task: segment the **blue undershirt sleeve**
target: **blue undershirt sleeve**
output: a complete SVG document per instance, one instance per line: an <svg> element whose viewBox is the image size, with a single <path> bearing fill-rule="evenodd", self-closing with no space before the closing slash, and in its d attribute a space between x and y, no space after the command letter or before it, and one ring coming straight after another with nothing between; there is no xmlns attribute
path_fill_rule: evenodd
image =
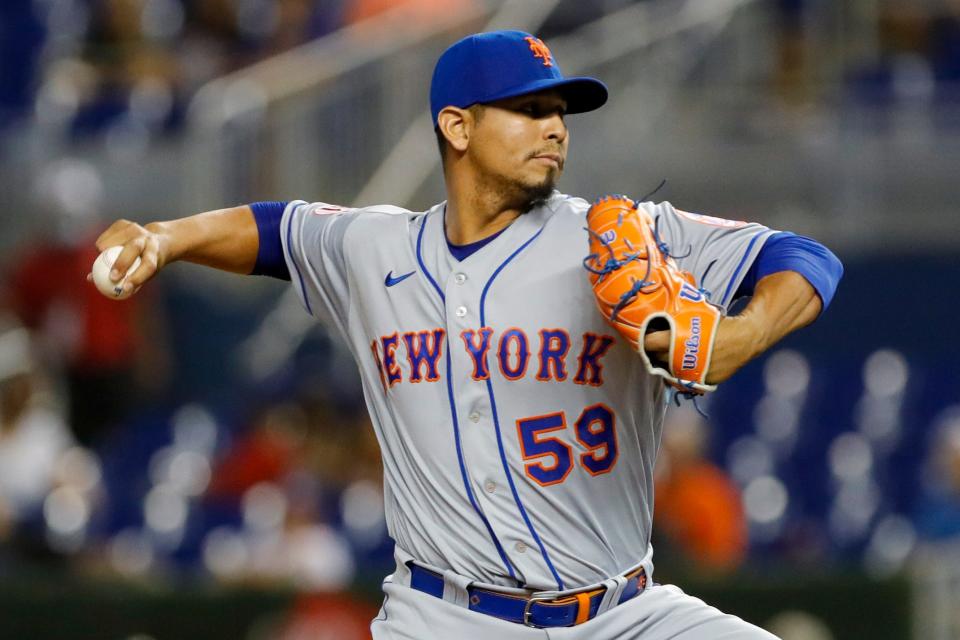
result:
<svg viewBox="0 0 960 640"><path fill-rule="evenodd" d="M270 201L268 202L258 202L250 204L257 225L259 237L259 247L257 259L251 275L264 275L289 281L291 277L284 256L280 233L280 224L287 202Z"/></svg>
<svg viewBox="0 0 960 640"><path fill-rule="evenodd" d="M779 232L768 238L738 288L735 298L752 295L756 283L766 276L781 271L793 271L799 273L814 287L823 303L821 313L829 306L843 273L842 263L829 249L814 240L788 232Z"/></svg>

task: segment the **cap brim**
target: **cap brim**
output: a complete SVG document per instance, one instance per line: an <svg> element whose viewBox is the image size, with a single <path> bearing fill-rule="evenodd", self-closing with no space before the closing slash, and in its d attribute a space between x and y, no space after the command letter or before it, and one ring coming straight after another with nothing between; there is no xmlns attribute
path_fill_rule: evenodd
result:
<svg viewBox="0 0 960 640"><path fill-rule="evenodd" d="M549 78L527 83L485 98L477 102L487 103L499 100L551 89L557 90L567 102L567 114L588 112L597 109L605 104L608 98L608 89L604 83L596 79L588 77L573 77L560 79Z"/></svg>

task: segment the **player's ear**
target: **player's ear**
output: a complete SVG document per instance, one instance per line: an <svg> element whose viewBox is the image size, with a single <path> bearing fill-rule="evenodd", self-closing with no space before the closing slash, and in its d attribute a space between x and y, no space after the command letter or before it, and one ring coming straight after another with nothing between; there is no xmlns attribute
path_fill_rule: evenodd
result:
<svg viewBox="0 0 960 640"><path fill-rule="evenodd" d="M451 106L447 106L439 112L437 125L441 133L447 141L448 145L458 152L464 152L468 146L470 126L471 114L466 110Z"/></svg>

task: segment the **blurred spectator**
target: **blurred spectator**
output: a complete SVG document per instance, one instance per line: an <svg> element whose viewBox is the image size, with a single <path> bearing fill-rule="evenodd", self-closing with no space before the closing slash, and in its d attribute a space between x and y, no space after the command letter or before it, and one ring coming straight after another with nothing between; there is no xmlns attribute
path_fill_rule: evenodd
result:
<svg viewBox="0 0 960 640"><path fill-rule="evenodd" d="M918 535L929 540L939 540L960 537L960 406L955 405L942 412L933 431L924 470L923 496L916 511L916 526Z"/></svg>
<svg viewBox="0 0 960 640"><path fill-rule="evenodd" d="M69 423L79 441L84 444L94 443L103 432L121 421L131 407L165 388L168 369L164 322L154 299L158 288L152 287L125 301L108 300L84 279L97 255L94 241L101 230L96 217L103 187L93 167L80 161L63 160L53 166L41 179L38 188L44 199L48 222L41 237L23 249L10 270L8 288L9 304L25 325L38 334L44 356L53 367L62 369L67 385Z"/></svg>
<svg viewBox="0 0 960 640"><path fill-rule="evenodd" d="M939 85L938 92L942 98L954 101L960 100L960 0L946 0L943 12L932 20L930 31L930 54L935 77Z"/></svg>
<svg viewBox="0 0 960 640"><path fill-rule="evenodd" d="M241 532L220 526L209 533L204 544L204 559L209 569L222 580L261 583L291 583L306 591L331 591L346 588L354 578L355 563L350 542L332 524L338 515L337 497L357 471L349 469L354 459L349 449L339 446L337 436L329 436L351 424L340 424L327 413L307 412L298 404L288 403L268 407L255 422L252 430L238 439L215 466L206 500L212 505L239 505L244 526ZM316 463L336 459L342 461L331 468L318 467ZM319 459L315 453L328 450L330 456ZM230 561L231 548L237 550L237 559ZM382 511L382 502L375 506Z"/></svg>
<svg viewBox="0 0 960 640"><path fill-rule="evenodd" d="M94 5L82 52L83 61L94 70L95 83L80 106L71 125L74 134L95 133L115 124L118 132L141 131L143 136L158 132L174 124L179 114L178 98L181 74L170 40L179 33L182 23L182 9L175 0L110 0Z"/></svg>
<svg viewBox="0 0 960 640"><path fill-rule="evenodd" d="M779 33L777 39L777 62L774 78L776 91L785 104L796 106L805 103L811 98L810 73L810 62L808 58L808 45L804 12L807 7L806 0L778 0L779 14Z"/></svg>
<svg viewBox="0 0 960 640"><path fill-rule="evenodd" d="M312 492L338 493L357 481L380 482L382 477L378 446L369 419L364 410L341 411L332 409L329 403L314 398L305 408L293 402L269 406L254 420L252 428L238 438L216 464L206 498L215 502L237 503L252 487L262 483L285 485L290 499L309 511L307 496ZM304 477L314 478L319 488L311 491Z"/></svg>
<svg viewBox="0 0 960 640"><path fill-rule="evenodd" d="M345 0L125 0L37 2L13 0L0 6L0 24L7 25L0 42L0 124L28 112L36 94L36 113L40 123L59 126L76 136L105 134L109 145L142 150L149 138L181 127L189 97L203 84L219 76L333 31L342 25Z"/></svg>
<svg viewBox="0 0 960 640"><path fill-rule="evenodd" d="M298 598L289 615L272 637L280 640L367 640L370 636L370 622L377 614L376 607L344 595L308 594Z"/></svg>
<svg viewBox="0 0 960 640"><path fill-rule="evenodd" d="M876 30L877 49L872 58L858 68L853 68L849 74L849 78L854 97L861 103L877 106L923 104L932 96L934 87L929 55L929 41L931 18L931 11L914 3L885 1L880 4Z"/></svg>
<svg viewBox="0 0 960 640"><path fill-rule="evenodd" d="M390 10L403 6L410 12L415 15L418 22L430 22L443 16L466 11L474 5L474 0L349 0L345 15L345 22L349 24L368 19Z"/></svg>
<svg viewBox="0 0 960 640"><path fill-rule="evenodd" d="M343 23L343 13L346 0L279 0L274 11L276 28L266 42L267 52L272 54L297 46L311 39L323 36L339 28Z"/></svg>
<svg viewBox="0 0 960 640"><path fill-rule="evenodd" d="M779 613L765 624L764 628L782 640L834 640L834 636L824 621L816 616L807 612L798 610L787 610Z"/></svg>
<svg viewBox="0 0 960 640"><path fill-rule="evenodd" d="M43 29L35 14L33 0L4 0L0 5L0 129L27 111L32 99L38 60L43 39Z"/></svg>
<svg viewBox="0 0 960 640"><path fill-rule="evenodd" d="M49 395L44 393L44 383L31 352L31 339L26 329L10 322L10 318L0 318L0 540L10 538L19 523L35 516L47 495L55 483L58 459L72 446L72 439L67 427L52 405Z"/></svg>
<svg viewBox="0 0 960 640"><path fill-rule="evenodd" d="M284 404L268 408L258 417L254 419L252 428L246 433L241 435L215 465L212 480L207 493L208 499L215 501L238 502L249 489L261 483L281 483L296 470L303 467L303 449L307 435L307 414L296 404Z"/></svg>
<svg viewBox="0 0 960 640"><path fill-rule="evenodd" d="M330 403L315 399L307 406L316 435L309 440L310 467L326 485L343 489L356 481L372 481L378 483L382 482L382 467L378 443L365 406L332 410Z"/></svg>
<svg viewBox="0 0 960 640"><path fill-rule="evenodd" d="M733 571L743 562L747 546L747 527L738 489L724 471L706 459L707 427L695 411L687 405L671 409L664 426L662 447L658 462L655 498L655 527L659 532L657 539L669 549L677 551L693 571L707 574Z"/></svg>

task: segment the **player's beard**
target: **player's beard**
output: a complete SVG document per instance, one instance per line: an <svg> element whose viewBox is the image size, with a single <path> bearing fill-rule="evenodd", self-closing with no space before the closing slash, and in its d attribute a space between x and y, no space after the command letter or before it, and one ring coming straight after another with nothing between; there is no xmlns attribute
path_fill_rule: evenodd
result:
<svg viewBox="0 0 960 640"><path fill-rule="evenodd" d="M540 184L529 186L525 189L526 206L521 207L521 211L525 213L545 203L555 189L557 178L559 172L552 170Z"/></svg>
<svg viewBox="0 0 960 640"><path fill-rule="evenodd" d="M547 201L555 189L560 173L558 169L551 169L543 179L535 182L520 180L513 178L501 176L498 182L497 190L504 198L510 207L526 213L543 204Z"/></svg>

